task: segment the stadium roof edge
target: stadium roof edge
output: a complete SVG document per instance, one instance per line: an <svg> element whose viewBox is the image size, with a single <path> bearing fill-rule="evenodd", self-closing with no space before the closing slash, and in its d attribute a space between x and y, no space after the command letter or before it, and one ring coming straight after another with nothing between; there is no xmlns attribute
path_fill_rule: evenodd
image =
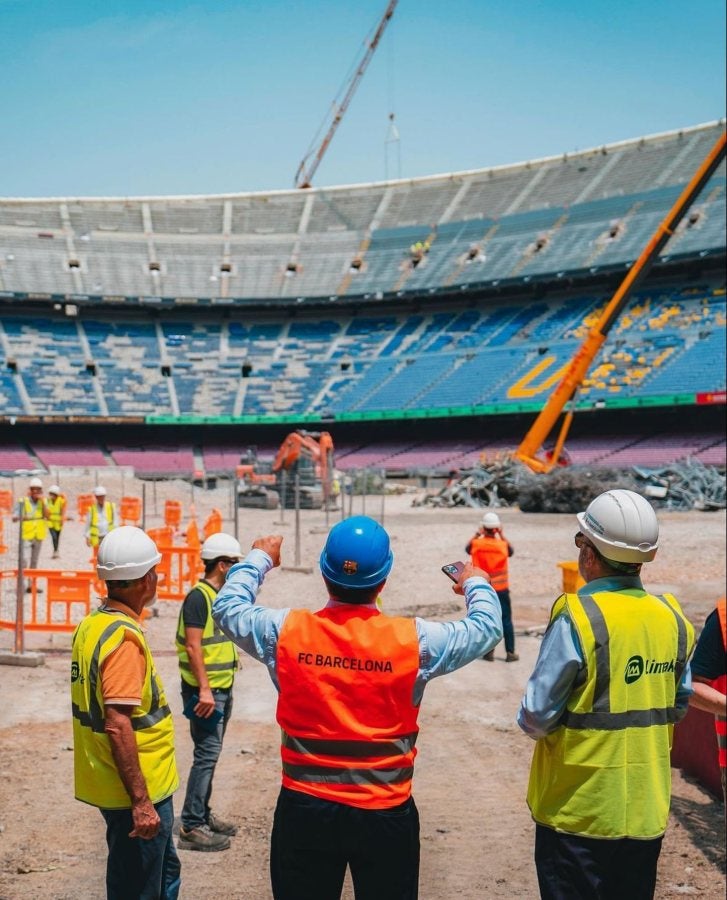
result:
<svg viewBox="0 0 727 900"><path fill-rule="evenodd" d="M440 181L450 181L495 172L512 171L523 168L541 165L564 159L578 159L604 150L611 151L645 142L657 141L682 134L688 134L725 125L725 117L709 122L600 145L582 150L571 152L565 152L545 157L495 166L402 179L329 186L306 189L305 193L323 194L332 192L433 183ZM93 203L194 201L209 200L220 201L252 198L293 196L302 194L298 188L262 191L212 194L158 195L76 196L36 197L0 197L0 203L52 203L85 202Z"/></svg>

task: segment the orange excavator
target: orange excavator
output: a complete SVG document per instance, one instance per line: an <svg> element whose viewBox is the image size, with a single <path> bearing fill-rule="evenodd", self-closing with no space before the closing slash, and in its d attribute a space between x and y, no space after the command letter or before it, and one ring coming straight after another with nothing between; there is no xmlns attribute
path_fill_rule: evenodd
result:
<svg viewBox="0 0 727 900"><path fill-rule="evenodd" d="M515 457L537 473L546 473L567 462L564 452L564 443L574 415L577 394L590 367L636 286L643 281L660 253L691 205L725 156L725 133L723 132L625 277L601 315L574 356L565 374L515 452ZM548 447L547 441L561 414L570 402L570 407L566 413L553 446ZM545 450L542 457L537 454Z"/></svg>
<svg viewBox="0 0 727 900"><path fill-rule="evenodd" d="M304 508L330 508L332 496L331 491L334 463L334 447L331 435L327 432L310 432L303 429L288 434L282 443L272 464L272 470L276 478L276 488L281 498L281 502L285 508L292 508L295 504L295 483L297 475L300 506Z"/></svg>

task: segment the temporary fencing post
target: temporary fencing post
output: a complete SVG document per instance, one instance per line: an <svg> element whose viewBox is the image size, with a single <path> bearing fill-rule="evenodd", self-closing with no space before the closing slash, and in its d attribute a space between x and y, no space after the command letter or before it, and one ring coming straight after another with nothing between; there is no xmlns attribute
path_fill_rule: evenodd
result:
<svg viewBox="0 0 727 900"><path fill-rule="evenodd" d="M279 521L276 521L272 524L279 525L285 525L285 509L287 502L287 470L283 469L281 473L281 489L279 499L280 517Z"/></svg>
<svg viewBox="0 0 727 900"><path fill-rule="evenodd" d="M24 507L22 501L19 501L18 508L18 566L16 586L16 621L14 650L16 654L22 654L24 651L24 578L23 539L22 535L24 516Z"/></svg>
<svg viewBox="0 0 727 900"><path fill-rule="evenodd" d="M366 504L367 488L370 471L367 467L363 471L362 497L361 510L362 515L365 515L366 511Z"/></svg>
<svg viewBox="0 0 727 900"><path fill-rule="evenodd" d="M295 530L294 555L294 567L282 567L288 571L294 571L309 574L313 571L311 567L304 567L300 565L300 506L299 475L296 471L294 483Z"/></svg>
<svg viewBox="0 0 727 900"><path fill-rule="evenodd" d="M145 480L142 484L142 530L146 530L146 483Z"/></svg>
<svg viewBox="0 0 727 900"><path fill-rule="evenodd" d="M380 524L384 527L385 515L385 508L386 486L386 469L382 467L381 474L381 501Z"/></svg>

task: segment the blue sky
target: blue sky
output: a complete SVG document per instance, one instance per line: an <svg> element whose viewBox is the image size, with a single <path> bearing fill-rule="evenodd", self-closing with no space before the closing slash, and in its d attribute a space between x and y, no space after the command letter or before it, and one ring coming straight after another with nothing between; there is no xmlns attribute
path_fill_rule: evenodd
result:
<svg viewBox="0 0 727 900"><path fill-rule="evenodd" d="M249 0L190 3L174 0L0 0L0 82L2 86L2 137L0 141L0 196L99 196L217 193L288 188L314 135L386 5L386 0ZM313 182L317 186L419 176L522 161L714 120L725 115L725 0L579 0L439 0L399 0L395 14ZM386 145L390 112L394 113L400 141Z"/></svg>

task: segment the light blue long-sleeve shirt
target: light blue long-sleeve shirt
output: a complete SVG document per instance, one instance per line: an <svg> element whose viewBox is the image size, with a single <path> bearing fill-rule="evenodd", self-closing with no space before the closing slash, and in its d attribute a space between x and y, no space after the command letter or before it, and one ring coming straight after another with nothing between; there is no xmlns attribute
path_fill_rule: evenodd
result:
<svg viewBox="0 0 727 900"><path fill-rule="evenodd" d="M413 705L419 705L426 683L433 678L455 671L492 649L502 638L502 624L500 604L495 592L483 577L472 577L465 581L463 587L467 610L464 618L454 622L433 622L416 617L415 622L419 646L419 668L413 692ZM225 583L213 602L212 617L224 633L249 655L265 664L275 687L279 690L277 671L277 645L283 625L290 609L271 609L256 604L256 597L266 575L273 566L271 557L262 550L252 549L244 560L230 568ZM329 599L329 604L348 605Z"/></svg>
<svg viewBox="0 0 727 900"><path fill-rule="evenodd" d="M585 658L576 631L568 614L564 611L555 618L546 631L534 669L527 684L517 718L518 726L532 738L536 740L554 731L558 726L570 695L585 677ZM644 590L639 576L615 576L596 579L579 589L579 596L599 592L633 589ZM689 696L692 692L690 667L687 662L676 696L675 705L680 718L686 714Z"/></svg>

